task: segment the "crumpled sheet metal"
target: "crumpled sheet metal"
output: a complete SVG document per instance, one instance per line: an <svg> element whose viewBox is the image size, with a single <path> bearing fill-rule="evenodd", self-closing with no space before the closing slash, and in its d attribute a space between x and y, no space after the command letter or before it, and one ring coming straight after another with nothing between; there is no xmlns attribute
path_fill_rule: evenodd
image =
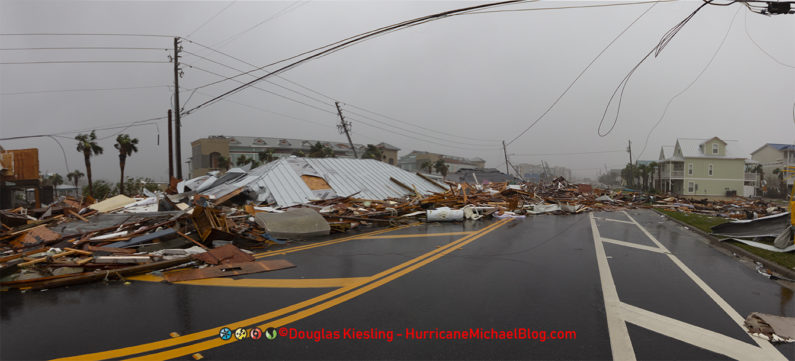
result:
<svg viewBox="0 0 795 361"><path fill-rule="evenodd" d="M789 212L785 212L752 220L741 220L720 224L712 227L712 233L717 235L736 238L771 237L775 237L781 234L784 229L789 228Z"/></svg>
<svg viewBox="0 0 795 361"><path fill-rule="evenodd" d="M274 203L281 207L287 207L300 204L305 204L315 200L331 199L340 196L349 196L355 194L360 198L381 200L389 198L399 198L415 193L402 188L389 179L393 178L416 189L418 193L425 195L440 191L439 187L415 174L376 160L368 159L324 158L299 158L291 157L277 160L246 172L239 170L231 170L201 194L217 199L242 187L249 198L261 202ZM311 190L300 176L305 175L323 178L332 188L327 190Z"/></svg>

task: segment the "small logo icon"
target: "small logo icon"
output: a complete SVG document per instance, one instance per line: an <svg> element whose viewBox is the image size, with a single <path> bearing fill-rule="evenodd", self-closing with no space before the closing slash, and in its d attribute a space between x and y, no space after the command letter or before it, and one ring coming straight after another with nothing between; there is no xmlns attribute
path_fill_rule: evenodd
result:
<svg viewBox="0 0 795 361"><path fill-rule="evenodd" d="M219 337L223 340L228 340L231 338L232 334L231 328L225 327L219 330Z"/></svg>
<svg viewBox="0 0 795 361"><path fill-rule="evenodd" d="M268 328L267 328L265 332L265 337L269 340L273 340L277 338L277 335L278 333L276 329L272 327Z"/></svg>
<svg viewBox="0 0 795 361"><path fill-rule="evenodd" d="M242 340L246 338L247 336L247 330L243 328L239 328L235 330L235 338L238 340Z"/></svg>
<svg viewBox="0 0 795 361"><path fill-rule="evenodd" d="M254 340L258 340L261 338L262 334L262 332L260 328L256 327L254 328L252 328L249 332L250 338Z"/></svg>

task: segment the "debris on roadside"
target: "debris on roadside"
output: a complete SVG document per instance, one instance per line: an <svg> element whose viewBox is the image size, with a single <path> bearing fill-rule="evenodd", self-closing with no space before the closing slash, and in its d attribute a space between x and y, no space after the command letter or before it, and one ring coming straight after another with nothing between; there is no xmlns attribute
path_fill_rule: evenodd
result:
<svg viewBox="0 0 795 361"><path fill-rule="evenodd" d="M795 342L795 317L785 317L755 312L753 312L745 319L744 324L749 334L774 342Z"/></svg>
<svg viewBox="0 0 795 361"><path fill-rule="evenodd" d="M486 218L522 218L530 216L577 214L590 211L613 211L637 208L661 208L728 216L734 218L782 213L780 209L763 202L740 199L735 203L657 197L625 190L612 191L581 184L572 184L562 177L544 183L498 182L439 182L420 173L411 173L379 161L366 159L308 158L289 157L249 170L234 168L222 175L217 172L172 184L172 194L146 192L135 196L119 195L96 202L89 197L82 200L66 196L42 208L0 210L0 288L47 288L107 280L124 280L127 276L164 270L164 278L171 282L253 273L296 267L285 260L258 261L250 255L256 251L294 241L375 226L392 226L420 222L474 221Z"/></svg>

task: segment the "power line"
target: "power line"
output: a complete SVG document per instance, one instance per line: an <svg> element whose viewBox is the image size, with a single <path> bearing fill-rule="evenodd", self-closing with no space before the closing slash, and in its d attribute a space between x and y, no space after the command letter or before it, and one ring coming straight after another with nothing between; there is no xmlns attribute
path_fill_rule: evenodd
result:
<svg viewBox="0 0 795 361"><path fill-rule="evenodd" d="M618 118L620 114L621 105L624 91L629 80L634 73L652 54L659 55L660 53L680 30L704 7L712 2L712 0L704 0L704 2L686 17L665 33L659 42L635 65L621 81L612 94L606 106L597 128L597 133L600 137L604 137L610 134L617 123ZM615 119L609 129L603 134L601 131L604 121L610 106L619 90L621 90L618 101Z"/></svg>
<svg viewBox="0 0 795 361"><path fill-rule="evenodd" d="M20 95L31 94L54 93L79 92L104 91L127 90L143 89L162 88L166 88L170 85L153 85L151 86L122 87L110 88L95 88L73 89L42 90L32 91L26 91L12 92L0 93L0 95Z"/></svg>
<svg viewBox="0 0 795 361"><path fill-rule="evenodd" d="M618 153L624 153L627 151L622 149L623 150L618 150L596 151L581 152L559 153L531 153L523 154L511 153L508 155L515 156L525 156L529 157L538 156L547 156L570 155L584 155L595 154Z"/></svg>
<svg viewBox="0 0 795 361"><path fill-rule="evenodd" d="M379 129L385 131L390 133L388 134L395 134L411 139L422 142L427 143L435 144L443 147L460 149L465 150L471 150L473 147L463 147L451 145L448 145L432 141L421 139L395 131L390 129L386 129L375 125L364 122L360 119L349 117L349 119L357 120L363 125L373 128ZM498 149L496 146L494 149Z"/></svg>
<svg viewBox="0 0 795 361"><path fill-rule="evenodd" d="M227 45L241 36L249 32L266 23L276 19L304 5L309 2L296 1L278 11L271 16L263 20L252 26L230 36L212 45L215 46L225 46Z"/></svg>
<svg viewBox="0 0 795 361"><path fill-rule="evenodd" d="M435 133L447 135L451 137L483 142L498 142L495 140L485 140L482 138L474 138L455 135L448 132L439 131L406 121L402 120L373 111L352 104L344 103L344 104L349 106L363 111L369 113L391 120L398 122L405 123L416 127L422 129Z"/></svg>
<svg viewBox="0 0 795 361"><path fill-rule="evenodd" d="M574 79L567 87L540 116L521 132L506 144L510 145L525 134L549 113L568 92L574 85L597 60L624 34L648 12L658 4L655 2L628 25L608 43Z"/></svg>
<svg viewBox="0 0 795 361"><path fill-rule="evenodd" d="M0 62L0 65L26 65L49 64L82 64L89 63L87 64L108 63L141 63L154 64L171 63L167 61L155 61L133 60L59 60L57 61L39 61L17 62Z"/></svg>
<svg viewBox="0 0 795 361"><path fill-rule="evenodd" d="M191 36L210 22L230 7L236 2L236 0L232 0L228 5L224 7L209 18L200 25L197 28L190 32L187 36Z"/></svg>
<svg viewBox="0 0 795 361"><path fill-rule="evenodd" d="M0 33L0 36L109 36L132 37L148 37L169 38L173 38L175 35L153 34L147 34L125 33Z"/></svg>
<svg viewBox="0 0 795 361"><path fill-rule="evenodd" d="M69 139L68 137L64 137L65 134L74 134L93 130L100 131L104 130L127 129L133 127L146 125L150 125L152 122L165 119L167 117L159 117L157 118L151 118L132 122L125 125L110 127L90 128L86 128L79 130L65 131L49 134L42 134L18 136L0 138L0 141L13 140L25 139L43 137L59 137ZM98 139L104 139L103 137Z"/></svg>
<svg viewBox="0 0 795 361"><path fill-rule="evenodd" d="M744 23L745 21L744 28L745 32L747 36L755 46L772 60L777 63L783 66L790 68L795 68L795 66L785 63L781 61L775 57L766 50L759 44L756 41L751 35L749 30L748 19L747 13L746 12Z"/></svg>
<svg viewBox="0 0 795 361"><path fill-rule="evenodd" d="M728 37L737 15L741 9L739 6L731 20L729 25L723 38L709 60L694 79L682 90L669 99L662 113L657 121L647 134L643 147L638 156L638 160L642 156L646 149L651 135L656 128L663 120L671 104L680 96L686 92L695 84L711 65L724 45Z"/></svg>
<svg viewBox="0 0 795 361"><path fill-rule="evenodd" d="M274 95L293 102L298 103L317 110L331 114L336 114L326 109L321 108L289 97L257 86L252 86L252 88ZM182 64L194 69L208 73L217 76L221 77L225 77L224 75L208 70L204 69L200 67L183 62ZM241 84L245 82L238 80L234 80ZM189 112L185 112L184 115L189 115ZM197 87L193 89L198 89Z"/></svg>
<svg viewBox="0 0 795 361"><path fill-rule="evenodd" d="M313 100L325 105L329 105L330 103L324 101L314 97L305 94L279 84L269 80L266 80L266 82L286 90ZM200 55L192 52L187 51L183 51L184 53L189 54L201 59L224 67L238 72L242 72L244 71L220 62ZM254 74L248 74L253 77L257 77ZM224 78L228 78L222 75L216 74ZM187 105L188 101L186 101L183 106ZM202 87L198 87L195 89L199 89Z"/></svg>
<svg viewBox="0 0 795 361"><path fill-rule="evenodd" d="M349 38L351 40L333 43L338 45L331 46L330 44L318 49L328 48L327 49L308 56L289 64L258 78L236 87L190 109L186 113L192 112L213 103L222 98L238 92L243 89L259 81L271 76L285 71L310 60L327 55L351 45L364 41L376 35L443 18L462 12L469 11L501 5L522 2L526 2L523 0L510 0L501 2L484 4L458 9L443 12L421 17L384 27ZM254 70L262 70L260 68Z"/></svg>
<svg viewBox="0 0 795 361"><path fill-rule="evenodd" d="M425 137L439 140L451 143L465 144L480 148L486 148L482 145L469 143L456 142L426 134L420 133L378 120L359 113L348 110L347 113L355 114L366 119L398 129ZM254 88L268 93L306 106L317 110L331 114L335 114L333 112L295 99L284 95L255 86L251 86ZM182 63L187 66L220 77L224 77L224 75L201 68L187 63ZM360 118L356 120L363 122ZM243 81L235 80L237 82L241 82Z"/></svg>
<svg viewBox="0 0 795 361"><path fill-rule="evenodd" d="M87 47L32 47L10 48L0 48L0 51L29 51L52 50L163 50L168 51L173 50L169 48L147 47L95 47L89 46Z"/></svg>
<svg viewBox="0 0 795 361"><path fill-rule="evenodd" d="M482 138L471 138L453 135L446 132L441 132L412 123L398 119L351 104L345 103L344 104L381 117L410 125L429 131L453 137L478 141L485 142ZM246 61L204 45L186 39L186 41L193 43L199 46L228 57L250 66L257 68L257 66ZM325 105L331 104L322 100L274 82L269 80L264 81L303 96ZM277 75L276 77L331 100L331 101L337 101L332 97L319 92L288 79ZM236 71L241 72L243 71L223 63L213 60L191 52L185 51L185 53L190 54L199 58ZM358 114L361 116L378 122L378 121L364 115ZM252 74L246 74L255 78L256 76ZM195 88L197 90L204 86L200 86ZM225 77L225 79L230 79L234 77ZM215 75L221 76L219 73Z"/></svg>
<svg viewBox="0 0 795 361"><path fill-rule="evenodd" d="M421 136L445 142L459 144L469 145L474 147L483 148L493 148L491 147L487 147L483 144L465 143L467 142L452 141L448 139L422 133L414 131L409 129L403 128L387 122L381 121L371 117L366 116L366 115L349 110L346 110L347 113L356 115L363 118L397 129ZM355 119L350 117L349 117L351 119Z"/></svg>
<svg viewBox="0 0 795 361"><path fill-rule="evenodd" d="M461 144L460 142L456 142L428 135L416 132L374 119L358 113L349 110L346 112L358 115L366 119L408 132L416 134L425 137L439 140L450 143L456 143ZM255 86L252 86L252 88L286 99L329 114L336 114L333 112L301 101L290 97ZM183 65L220 77L224 77L224 75L195 66L184 62ZM392 130L387 130L383 128L371 125L361 119L355 118L350 118L358 121L365 125L392 132ZM473 146L469 148L465 148L457 146L450 146L450 147L465 149L471 149L472 147L479 148L488 148L481 145L465 143ZM428 141L413 137L411 138L422 141ZM449 146L435 142L432 143L445 146ZM238 79L234 81L241 82Z"/></svg>
<svg viewBox="0 0 795 361"><path fill-rule="evenodd" d="M589 5L562 6L560 7L545 7L535 8L515 9L491 10L471 12L465 15L476 14L500 13L507 12L519 12L532 11L555 10L576 9L606 7L622 6L633 5L640 5L652 3L671 2L680 1L678 0L655 0L653 1L625 2L605 4Z"/></svg>

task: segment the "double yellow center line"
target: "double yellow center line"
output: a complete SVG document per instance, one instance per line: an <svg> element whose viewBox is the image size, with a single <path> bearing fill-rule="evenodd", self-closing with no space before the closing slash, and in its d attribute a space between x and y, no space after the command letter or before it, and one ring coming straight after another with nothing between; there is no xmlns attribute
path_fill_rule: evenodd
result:
<svg viewBox="0 0 795 361"><path fill-rule="evenodd" d="M233 330L242 327L250 327L254 325L264 330L270 327L280 327L315 314L356 297L385 284L434 261L508 223L512 219L503 219L460 239L367 278L361 282L344 287L287 307L254 317L230 324L174 338L118 349L64 358L57 360L100 360L123 357L161 350L162 351L133 358L133 360L158 360L175 358L236 342L235 337L225 341L218 337L218 330L223 327L227 327ZM163 350L167 348L174 347L203 339L207 340L185 346Z"/></svg>

